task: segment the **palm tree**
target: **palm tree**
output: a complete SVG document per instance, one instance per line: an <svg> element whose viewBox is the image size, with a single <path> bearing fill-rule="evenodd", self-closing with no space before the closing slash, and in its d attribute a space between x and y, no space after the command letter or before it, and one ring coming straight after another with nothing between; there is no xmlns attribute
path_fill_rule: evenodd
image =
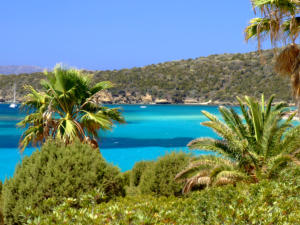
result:
<svg viewBox="0 0 300 225"><path fill-rule="evenodd" d="M215 153L214 155L204 156L200 156L197 160L192 162L187 168L176 175L175 179L186 182L182 192L188 192L196 185L205 186L221 185L235 182L242 180L249 182L258 182L262 179L270 179L274 177L284 168L290 164L299 164L300 162L297 157L299 153L300 143L300 126L292 126L292 120L295 114L290 115L286 120L282 119L289 114L289 109L285 104L281 103L271 107L274 96L271 97L266 105L266 107L263 95L261 103L250 97L246 97L243 99L238 98L242 116L238 115L232 108L218 107L224 121L205 111L201 112L210 120L201 124L203 125L212 128L222 139L200 138L192 141L187 145L191 149L201 149L211 151Z"/></svg>
<svg viewBox="0 0 300 225"><path fill-rule="evenodd" d="M29 113L18 125L21 127L27 128L21 137L20 144L21 152L25 149L30 142L33 146L41 144L48 138L57 138L62 140L67 144L72 143L77 137L83 142L89 143L97 149L98 145L97 141L99 129L106 130L111 129L114 121L119 122L125 122L117 108L112 109L105 107L98 102L96 98L98 93L112 87L112 83L106 81L100 82L92 86L91 81L91 76L83 73L79 70L63 68L59 65L55 67L53 72L49 73L45 72L48 79L41 81L43 91L39 92L29 85L25 87L29 92L22 105Z"/></svg>
<svg viewBox="0 0 300 225"><path fill-rule="evenodd" d="M298 113L300 116L300 53L300 49L296 43L296 41L299 35L300 27L300 17L298 16L300 9L300 0L252 0L253 9L256 14L259 13L261 17L254 18L250 21L250 25L245 30L245 36L247 41L254 38L257 39L258 45L258 50L260 50L261 42L265 39L270 39L272 46L276 47L279 42L283 42L286 46L276 58L275 69L279 74L289 77L292 82L293 94L298 105Z"/></svg>

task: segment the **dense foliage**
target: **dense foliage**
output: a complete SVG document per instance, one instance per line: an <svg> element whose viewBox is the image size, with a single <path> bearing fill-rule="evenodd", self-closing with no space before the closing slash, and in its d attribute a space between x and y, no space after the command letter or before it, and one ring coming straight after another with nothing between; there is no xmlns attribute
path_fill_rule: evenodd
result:
<svg viewBox="0 0 300 225"><path fill-rule="evenodd" d="M177 196L181 194L182 184L175 181L174 178L177 173L187 166L191 159L190 155L182 152L178 153L173 152L162 157L158 158L158 160L146 167L146 168L141 177L139 188L140 192L144 194L148 194L168 196L174 195Z"/></svg>
<svg viewBox="0 0 300 225"><path fill-rule="evenodd" d="M20 146L23 151L30 142L32 145L41 144L49 138L54 138L62 140L66 144L72 143L75 139L79 139L83 142L87 143L96 148L98 147L97 141L98 137L98 131L111 129L114 121L123 122L124 120L117 108L110 109L101 105L101 102L98 102L96 96L107 89L112 87L111 82L106 81L100 82L91 86L91 77L75 69L67 69L59 65L54 68L53 73L46 73L48 79L40 81L44 91L39 92L29 85L25 86L29 93L25 96L25 100L22 105L29 113L18 125L27 129L21 136Z"/></svg>
<svg viewBox="0 0 300 225"><path fill-rule="evenodd" d="M219 107L223 122L215 116L205 111L202 113L210 120L201 124L214 130L221 139L205 138L201 138L191 141L188 145L190 149L197 149L214 151L218 155L206 156L201 156L195 161L177 175L175 179L184 179L186 183L182 192L189 192L193 186L200 185L205 187L215 185L222 185L236 182L242 180L249 182L258 182L263 179L270 179L278 176L281 170L292 164L300 165L299 155L300 141L300 126L293 126L292 121L295 113L291 114L286 120L282 119L291 111L284 103L278 104L272 107L273 98L272 96L266 104L263 94L261 103L253 98L247 96L243 99L237 98L240 104L241 116L231 108Z"/></svg>
<svg viewBox="0 0 300 225"><path fill-rule="evenodd" d="M3 208L3 203L2 194L3 184L1 180L0 182L0 225L4 224Z"/></svg>
<svg viewBox="0 0 300 225"><path fill-rule="evenodd" d="M282 180L278 181L262 181L261 183L248 185L239 182L236 187L230 185L226 186L207 189L200 192L194 192L184 197L168 197L138 196L121 198L117 200L106 203L97 204L91 199L87 202L88 196L83 196L79 199L67 199L60 205L54 208L52 213L41 215L36 213L32 210L28 210L23 223L44 225L54 224L160 224L176 224L180 225L193 224L256 224L298 224L300 220L300 188L299 170L297 176L293 175L293 179Z"/></svg>
<svg viewBox="0 0 300 225"><path fill-rule="evenodd" d="M263 51L263 57L266 64L261 64L261 59L258 53L254 52L242 54L230 54L214 55L193 59L173 61L129 69L100 71L95 71L94 82L104 81L108 80L115 84L115 87L111 89L112 94L116 102L121 102L134 103L140 101L140 95L150 94L154 98L168 98L176 102L181 102L187 97L199 99L199 101L217 100L235 102L235 96L242 96L250 93L255 97L259 97L261 93L265 93L267 98L276 92L278 100L292 101L289 80L279 76L273 71L273 65L272 61L274 53L271 51ZM39 83L43 76L42 72L33 74L27 74L4 76L0 76L0 97L4 98L8 100L12 99L12 91L9 87L15 82L17 83L17 94L18 98L22 98L25 94L25 90L21 87L28 83L38 90L42 89Z"/></svg>
<svg viewBox="0 0 300 225"><path fill-rule="evenodd" d="M118 169L107 163L102 157L98 150L92 149L89 145L83 144L77 141L71 145L65 146L64 144L50 141L43 145L42 150L37 150L29 157L24 157L21 164L17 166L14 176L8 180L5 181L3 189L3 210L6 224L11 224L20 223L22 216L29 207L35 210L39 213L45 213L51 210L45 202L50 198L54 198L57 200L52 205L57 205L62 201L63 197L71 197L75 198L86 192L97 189L105 194L107 200L115 196L119 196L124 194L123 180Z"/></svg>
<svg viewBox="0 0 300 225"><path fill-rule="evenodd" d="M148 167L151 167L154 162L150 161L142 161L135 163L135 164L131 171L130 172L130 185L133 186L139 186L141 179L141 178L145 171L146 169L147 171Z"/></svg>

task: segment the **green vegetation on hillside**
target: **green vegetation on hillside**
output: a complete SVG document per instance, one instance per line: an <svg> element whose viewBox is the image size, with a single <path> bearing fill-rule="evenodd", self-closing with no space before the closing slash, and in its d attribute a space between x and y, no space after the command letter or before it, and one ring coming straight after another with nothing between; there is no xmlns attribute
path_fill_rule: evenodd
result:
<svg viewBox="0 0 300 225"><path fill-rule="evenodd" d="M267 98L275 93L278 101L282 100L292 102L289 80L279 76L273 71L273 65L272 61L274 57L274 52L269 50L262 53L265 64L262 64L260 55L256 52L241 54L230 54L214 55L192 59L167 62L129 69L100 71L95 71L94 82L106 81L108 80L115 84L115 87L110 90L116 103L120 102L133 103L141 101L139 96L149 94L155 99L160 98L165 98L173 101L179 103L188 98L194 98L199 101L225 101L236 102L235 96L251 95L258 98L263 92ZM12 99L12 92L11 88L15 81L17 85L18 98L25 96L25 90L21 87L25 84L29 84L38 89L42 87L38 84L43 77L42 73L35 73L33 74L28 74L5 76L0 76L0 97L4 98L8 100Z"/></svg>
<svg viewBox="0 0 300 225"><path fill-rule="evenodd" d="M123 91L140 95L150 94L156 98L165 98L173 100L175 102L181 102L186 98L195 98L201 101L226 101L235 102L235 96L239 96L249 94L258 97L264 92L267 97L276 92L279 101L282 100L290 101L289 81L274 74L272 61L273 57L273 52L269 51L265 51L264 56L267 63L262 66L259 54L255 52L243 54L234 54L212 55L208 57L202 57L195 59L184 60L169 62L146 66L141 68L126 69L115 71L102 71L95 74L96 81L103 80L109 80L118 85L112 91L114 95L122 94Z"/></svg>

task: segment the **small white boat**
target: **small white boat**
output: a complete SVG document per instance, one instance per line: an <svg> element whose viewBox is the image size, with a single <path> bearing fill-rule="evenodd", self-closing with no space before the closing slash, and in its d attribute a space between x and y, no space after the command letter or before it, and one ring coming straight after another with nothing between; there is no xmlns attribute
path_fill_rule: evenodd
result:
<svg viewBox="0 0 300 225"><path fill-rule="evenodd" d="M13 103L12 103L8 106L11 108L16 108L17 106L17 104Z"/></svg>
<svg viewBox="0 0 300 225"><path fill-rule="evenodd" d="M147 108L147 106L140 106L140 108Z"/></svg>
<svg viewBox="0 0 300 225"><path fill-rule="evenodd" d="M14 97L13 102L8 106L11 108L16 108L17 107L16 100L16 84L14 84L13 89L14 93Z"/></svg>

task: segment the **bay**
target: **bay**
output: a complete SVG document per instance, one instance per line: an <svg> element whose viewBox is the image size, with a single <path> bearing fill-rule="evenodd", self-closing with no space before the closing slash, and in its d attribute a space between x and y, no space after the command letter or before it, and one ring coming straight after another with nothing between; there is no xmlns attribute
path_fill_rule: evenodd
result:
<svg viewBox="0 0 300 225"><path fill-rule="evenodd" d="M188 151L186 144L193 139L199 137L217 137L210 129L199 124L207 119L200 111L205 110L220 117L217 106L177 105L147 105L143 106L137 105L109 105L109 107L119 107L124 115L126 122L125 124L116 124L113 130L104 132L100 130L100 150L105 159L109 162L119 167L123 171L130 170L136 161L147 160L153 160L160 156L172 151ZM13 175L16 166L21 160L24 155L30 155L36 148L27 148L23 154L20 154L18 147L19 140L24 130L20 129L16 125L26 114L18 109L10 109L7 104L0 104L0 180L4 181L7 178ZM196 151L200 154L208 154L207 152L201 151Z"/></svg>

